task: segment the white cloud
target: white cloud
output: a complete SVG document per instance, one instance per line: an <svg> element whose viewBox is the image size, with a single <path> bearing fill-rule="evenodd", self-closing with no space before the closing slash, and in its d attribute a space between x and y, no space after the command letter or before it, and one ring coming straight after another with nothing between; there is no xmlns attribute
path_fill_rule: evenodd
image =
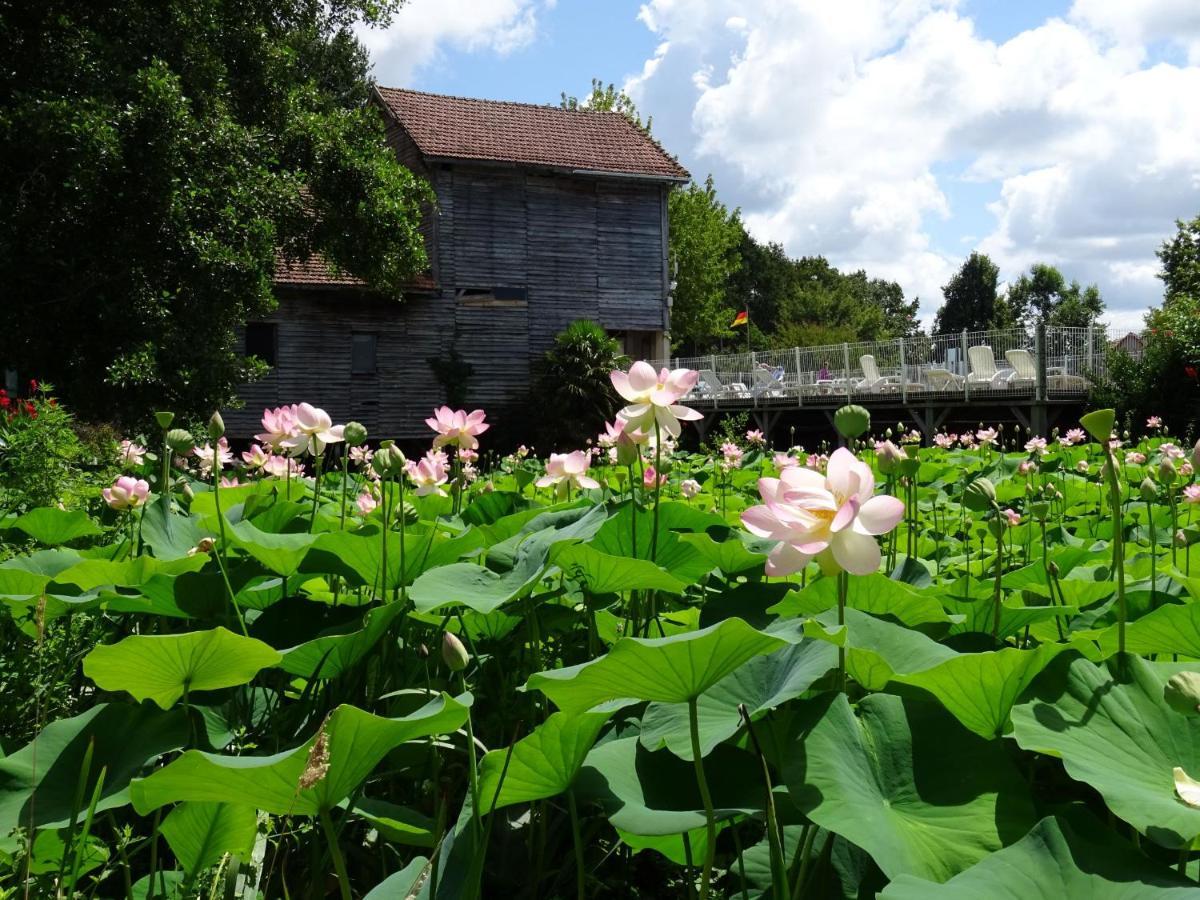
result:
<svg viewBox="0 0 1200 900"><path fill-rule="evenodd" d="M526 46L536 38L539 6L552 10L555 0L547 0L540 4L534 0L409 0L396 15L388 29L358 29L357 34L370 52L377 82L389 86L408 86L419 69L437 62L445 49L473 52L490 51L502 56Z"/></svg>
<svg viewBox="0 0 1200 900"><path fill-rule="evenodd" d="M825 254L836 264L898 279L909 295L920 294L926 316L940 303L940 287L962 260L956 222L979 237L1009 279L1035 260L1057 263L1069 277L1099 284L1115 314L1126 320L1159 298L1154 250L1173 230L1173 219L1200 213L1200 65L1149 64L1149 43L1166 40L1192 53L1200 36L1200 3L1195 0L1077 0L1070 13L998 43L981 36L955 0L649 0L639 16L661 41L655 56L627 85L644 111L654 116L656 134L700 176L711 170L724 197L742 208L750 230L763 239L782 241L793 254ZM985 209L955 205L953 179L966 178L993 198Z"/></svg>

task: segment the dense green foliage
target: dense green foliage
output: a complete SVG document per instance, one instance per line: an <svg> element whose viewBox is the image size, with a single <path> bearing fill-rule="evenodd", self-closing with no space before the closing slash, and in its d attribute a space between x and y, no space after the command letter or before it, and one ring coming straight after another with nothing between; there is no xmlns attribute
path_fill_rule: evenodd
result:
<svg viewBox="0 0 1200 900"><path fill-rule="evenodd" d="M277 250L304 258L315 251L392 295L426 260L416 225L425 190L384 144L381 117L369 101L368 60L351 29L386 22L399 0L286 0L182 0L133 2L52 0L42 3L0 2L0 281L4 284L5 327L0 330L0 361L28 375L51 380L84 418L129 418L166 403L195 414L230 401L235 385L263 370L259 361L242 358L234 329L273 308L272 275Z"/></svg>
<svg viewBox="0 0 1200 900"><path fill-rule="evenodd" d="M460 497L415 492L388 449L321 478L189 470L132 511L50 506L0 519L0 537L21 552L0 563L5 643L0 771L0 889L31 896L556 898L567 897L1137 897L1194 895L1200 871L1200 803L1188 783L1200 770L1200 528L1190 453L1153 428L1128 440L1104 472L1102 445L1078 433L1041 445L1019 431L875 452L868 434L856 452L873 473L874 493L904 497L906 515L882 543L881 570L851 577L823 571L816 562L785 578L763 576L771 543L738 527L763 478L806 461L822 484L846 460L792 448L780 459L754 433L720 458L666 450L661 489L602 457L589 470L600 484L571 498L530 486L543 464L517 455L445 487ZM1085 416L1087 427L1107 442L1114 416ZM127 463L129 475L151 477L156 463Z"/></svg>
<svg viewBox="0 0 1200 900"><path fill-rule="evenodd" d="M998 292L999 269L986 254L972 252L948 283L943 286L944 303L935 317L934 333L950 333L964 330L973 331L1007 327L1013 323L1003 298Z"/></svg>
<svg viewBox="0 0 1200 900"><path fill-rule="evenodd" d="M1105 308L1097 285L1081 286L1077 280L1069 283L1055 266L1039 263L1033 265L1028 273L1023 274L1009 286L1006 297L1009 309L1016 322L1028 328L1040 324L1068 327L1087 327L1097 324Z"/></svg>
<svg viewBox="0 0 1200 900"><path fill-rule="evenodd" d="M540 418L541 430L539 446L557 448L575 444L579 435L600 432L619 404L619 399L608 378L614 369L626 368L628 363L617 341L595 322L580 320L572 323L556 337L554 346L545 353L538 367L533 396L537 409L553 413Z"/></svg>

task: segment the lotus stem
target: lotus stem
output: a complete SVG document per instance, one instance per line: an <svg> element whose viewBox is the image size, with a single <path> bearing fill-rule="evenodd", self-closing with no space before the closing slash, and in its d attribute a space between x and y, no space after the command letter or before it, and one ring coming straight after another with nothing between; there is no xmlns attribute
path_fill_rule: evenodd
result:
<svg viewBox="0 0 1200 900"><path fill-rule="evenodd" d="M845 626L845 610L848 596L849 574L842 570L837 576L838 610L838 626ZM838 691L845 694L846 686L846 654L844 641L838 647Z"/></svg>
<svg viewBox="0 0 1200 900"><path fill-rule="evenodd" d="M585 900L585 871L583 847L577 805L574 790L570 789L567 792L568 805L571 822L576 866L576 884L578 900Z"/></svg>
<svg viewBox="0 0 1200 900"><path fill-rule="evenodd" d="M691 745L698 789L704 806L706 818L706 840L707 844L701 879L700 900L707 900L710 893L712 871L715 853L716 833L715 813L704 770L703 761L699 738L697 698L691 697L688 702Z"/></svg>
<svg viewBox="0 0 1200 900"><path fill-rule="evenodd" d="M344 859L339 846L338 836L330 818L328 811L322 808L319 815L322 827L328 844L338 881L342 900L352 900L349 878Z"/></svg>

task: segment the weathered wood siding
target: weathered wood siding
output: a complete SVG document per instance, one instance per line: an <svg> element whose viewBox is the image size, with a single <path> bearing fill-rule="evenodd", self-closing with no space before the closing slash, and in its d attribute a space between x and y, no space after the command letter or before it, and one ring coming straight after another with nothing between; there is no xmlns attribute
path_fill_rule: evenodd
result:
<svg viewBox="0 0 1200 900"><path fill-rule="evenodd" d="M474 370L467 387L468 407L483 406L494 418L527 399L535 363L571 321L592 318L609 330L658 332L667 329L666 186L656 181L562 175L497 166L425 162L402 129L392 126L387 137L402 161L431 182L437 198L422 225L437 286L433 296L422 295L395 302L342 289L288 291L271 320L278 323L278 366L264 381L240 392L247 408L227 415L230 433L241 438L254 433L263 407L306 400L326 409L336 421L361 420L375 437L417 438L429 434L422 420L446 397L427 361L430 357L446 358L454 349ZM376 375L351 375L352 335L359 331L378 335ZM490 296L492 289L524 289L524 297Z"/></svg>

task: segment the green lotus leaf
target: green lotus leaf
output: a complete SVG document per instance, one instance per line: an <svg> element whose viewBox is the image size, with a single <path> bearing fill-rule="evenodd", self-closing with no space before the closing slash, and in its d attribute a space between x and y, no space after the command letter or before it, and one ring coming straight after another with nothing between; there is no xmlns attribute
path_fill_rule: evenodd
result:
<svg viewBox="0 0 1200 900"><path fill-rule="evenodd" d="M654 639L622 638L602 657L580 665L536 673L527 680L526 688L540 690L564 712L583 712L609 700L626 699L684 702L697 697L748 660L780 648L796 640L756 630L741 619L731 618L699 631Z"/></svg>
<svg viewBox="0 0 1200 900"><path fill-rule="evenodd" d="M687 585L651 561L605 554L586 544L561 545L550 557L568 577L581 582L593 593L617 593L635 589L658 590L673 594L681 594Z"/></svg>
<svg viewBox="0 0 1200 900"><path fill-rule="evenodd" d="M281 661L280 653L261 641L235 634L221 627L209 630L175 635L132 635L115 644L98 646L84 658L83 672L104 690L128 692L138 700L150 699L167 710L187 692L219 689L247 683L263 668L276 665Z"/></svg>
<svg viewBox="0 0 1200 900"><path fill-rule="evenodd" d="M325 634L293 647L281 651L282 657L279 666L289 673L307 678L318 676L322 678L336 677L363 659L379 641L403 609L403 603L391 603L373 608L366 613L360 629Z"/></svg>
<svg viewBox="0 0 1200 900"><path fill-rule="evenodd" d="M507 771L500 781L509 752L507 748L492 750L484 756L479 769L479 792L481 808L485 810L557 796L569 789L611 712L585 712L573 714L558 712L549 717L528 736L518 741L512 749Z"/></svg>
<svg viewBox="0 0 1200 900"><path fill-rule="evenodd" d="M316 735L297 748L268 756L228 756L190 750L164 767L131 785L130 794L136 809L143 815L169 802L192 801L245 804L276 815L314 815L334 807L357 788L387 753L404 742L431 735L454 732L465 722L471 700L468 694L456 699L443 694L408 716L397 718L378 717L351 706L338 706L323 724L329 763L325 775L309 787L301 788L300 777L305 773Z"/></svg>
<svg viewBox="0 0 1200 900"><path fill-rule="evenodd" d="M784 778L793 801L812 821L865 849L890 879L906 873L941 883L1024 835L1035 819L1025 783L1014 768L1001 741L986 741L969 732L937 705L909 702L888 694L873 694L860 701L857 716L844 695L839 694L801 703L797 723L799 733L784 764Z"/></svg>
<svg viewBox="0 0 1200 900"><path fill-rule="evenodd" d="M40 543L52 546L67 543L80 537L101 534L101 528L82 510L67 510L54 507L41 507L32 510L17 518L13 525Z"/></svg>
<svg viewBox="0 0 1200 900"><path fill-rule="evenodd" d="M1200 770L1200 719L1173 711L1163 700L1165 682L1178 668L1162 668L1130 654L1098 665L1073 654L1060 656L1041 675L1012 712L1013 737L1022 748L1060 757L1068 775L1097 789L1113 813L1164 847L1188 846L1200 833L1200 811L1177 800L1172 770L1178 766L1194 777Z"/></svg>
<svg viewBox="0 0 1200 900"><path fill-rule="evenodd" d="M216 863L227 853L247 858L254 843L257 832L257 816L255 807L231 803L185 802L175 807L161 823L161 831L183 869L192 876Z"/></svg>
<svg viewBox="0 0 1200 900"><path fill-rule="evenodd" d="M831 644L820 641L807 641L799 644L786 646L770 654L751 659L708 689L697 699L697 723L702 755L706 755L721 742L735 734L743 726L738 705L743 703L753 717L804 693L818 680L837 665L837 650ZM649 703L642 717L640 739L646 749L655 750L666 747L683 759L692 760L691 738L688 703Z"/></svg>
<svg viewBox="0 0 1200 900"><path fill-rule="evenodd" d="M1063 898L1088 898L1094 900L1177 900L1198 895L1195 883L1140 853L1094 821L1088 822L1082 816L1044 818L1022 840L997 852L940 885L909 875L900 875L879 895L886 900L974 900L984 897L994 900L1059 900Z"/></svg>
<svg viewBox="0 0 1200 900"><path fill-rule="evenodd" d="M7 834L15 827L43 826L56 827L68 824L75 806L74 799L89 744L94 744L83 796L90 798L102 767L106 774L97 812L128 804L128 783L142 768L163 754L181 747L188 741L189 727L182 710L163 712L149 705L100 704L80 715L55 721L46 726L31 743L0 759L0 832Z"/></svg>

